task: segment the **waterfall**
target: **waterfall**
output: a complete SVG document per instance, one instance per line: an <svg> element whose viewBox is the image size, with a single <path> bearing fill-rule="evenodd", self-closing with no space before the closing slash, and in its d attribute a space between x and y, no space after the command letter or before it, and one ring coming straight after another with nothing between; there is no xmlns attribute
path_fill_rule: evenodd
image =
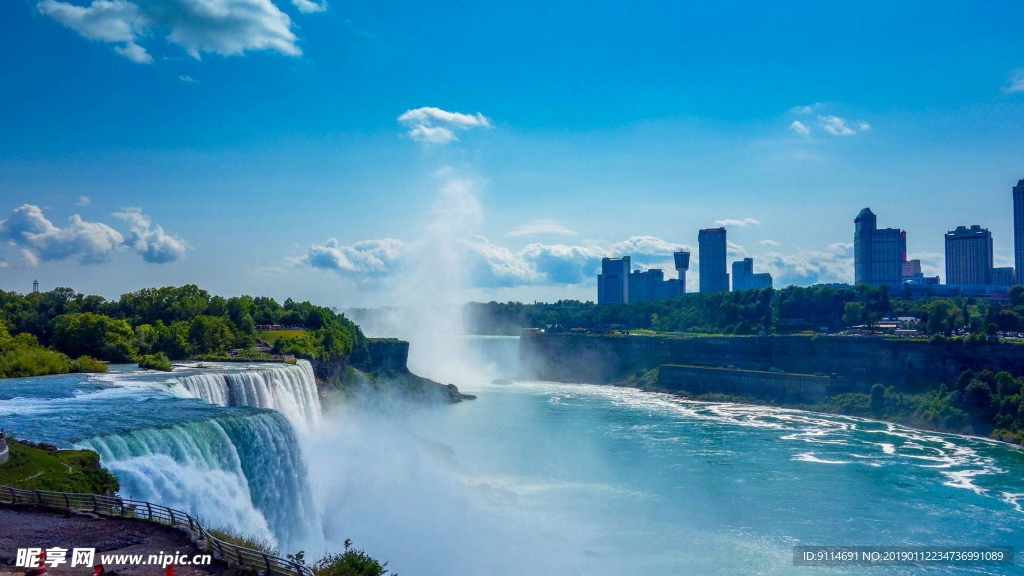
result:
<svg viewBox="0 0 1024 576"><path fill-rule="evenodd" d="M158 503L190 513L211 527L227 528L269 541L283 552L292 552L319 534L319 520L312 503L307 470L294 430L286 419L274 412L262 412L249 415L225 417L96 437L80 441L77 445L98 452L103 465L117 476L121 484L120 495Z"/></svg>
<svg viewBox="0 0 1024 576"><path fill-rule="evenodd" d="M298 360L296 364L275 364L238 372L206 372L176 378L177 382L192 396L223 406L246 406L275 409L281 412L294 424L302 430L307 430L319 422L321 415L321 406L311 363L305 360Z"/></svg>

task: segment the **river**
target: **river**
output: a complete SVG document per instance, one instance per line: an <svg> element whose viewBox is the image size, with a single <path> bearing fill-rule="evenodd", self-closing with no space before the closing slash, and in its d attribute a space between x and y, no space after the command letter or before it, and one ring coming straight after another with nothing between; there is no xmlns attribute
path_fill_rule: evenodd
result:
<svg viewBox="0 0 1024 576"><path fill-rule="evenodd" d="M863 573L865 568L799 568L792 566L793 545L1017 545L1024 533L1024 455L1019 448L981 439L920 431L868 420L743 405L688 402L666 395L613 387L524 381L492 385L490 378L514 376L516 339L478 338L463 342L473 374L433 373L423 358L411 367L458 385L479 398L452 406L425 408L393 403L334 407L315 423L293 411L283 416L277 407L214 406L182 389L180 378L134 372L16 380L0 383L0 418L5 426L27 437L97 448L130 493L216 517L212 506L188 494L192 489L214 500L229 527L268 534L278 542L315 556L350 539L403 575L534 574L626 575ZM959 573L994 574L1021 573L1017 568L976 567ZM949 571L908 567L876 569L872 572L915 574ZM225 372L266 371L268 367L219 367ZM57 425L67 420L77 428L60 432ZM68 417L68 412L88 412L93 418Z"/></svg>

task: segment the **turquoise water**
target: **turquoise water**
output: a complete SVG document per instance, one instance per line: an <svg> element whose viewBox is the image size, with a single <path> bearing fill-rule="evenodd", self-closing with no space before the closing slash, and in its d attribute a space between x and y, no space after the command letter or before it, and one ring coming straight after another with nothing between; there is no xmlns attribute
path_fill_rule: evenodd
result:
<svg viewBox="0 0 1024 576"><path fill-rule="evenodd" d="M670 396L614 387L518 381L509 385L489 384L490 378L515 376L515 339L472 339L467 361L481 370L463 375L434 375L478 396L473 402L426 408L396 404L367 410L351 404L328 410L321 421L299 428L273 410L215 405L184 396L168 375L120 370L104 376L64 376L0 381L0 425L28 438L96 448L130 495L176 506L228 527L275 540L287 551L306 550L309 557L340 549L346 537L404 575L497 575L550 574L610 575L873 573L948 574L949 568L793 568L793 545L1018 545L1024 532L1024 455L1019 448L984 440L913 430L879 422L762 407L687 402ZM958 569L958 573L1023 574L1019 567ZM236 371L254 367L213 367Z"/></svg>

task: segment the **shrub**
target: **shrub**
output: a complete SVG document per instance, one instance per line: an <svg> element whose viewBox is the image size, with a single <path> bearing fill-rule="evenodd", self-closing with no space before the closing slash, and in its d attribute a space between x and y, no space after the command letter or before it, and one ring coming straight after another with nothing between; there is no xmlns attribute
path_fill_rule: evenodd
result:
<svg viewBox="0 0 1024 576"><path fill-rule="evenodd" d="M71 362L70 371L74 373L103 373L107 372L108 368L107 364L101 361L95 359L89 356L82 356Z"/></svg>
<svg viewBox="0 0 1024 576"><path fill-rule="evenodd" d="M156 370L168 372L172 371L173 369L169 359L164 353L161 352L149 355L145 355L138 361L139 368Z"/></svg>
<svg viewBox="0 0 1024 576"><path fill-rule="evenodd" d="M311 567L315 576L389 576L399 576L386 570L387 562L382 564L368 555L362 550L353 549L351 540L345 540L345 552L341 554L330 554L320 559Z"/></svg>

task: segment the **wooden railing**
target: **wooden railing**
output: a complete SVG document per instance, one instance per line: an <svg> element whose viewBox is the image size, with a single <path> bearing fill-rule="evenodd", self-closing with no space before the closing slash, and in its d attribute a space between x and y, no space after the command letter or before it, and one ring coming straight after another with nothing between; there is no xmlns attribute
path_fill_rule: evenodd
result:
<svg viewBox="0 0 1024 576"><path fill-rule="evenodd" d="M7 486L0 486L0 504L31 505L73 510L111 517L132 518L178 528L188 532L192 540L205 551L213 554L219 560L271 576L313 576L311 570L305 565L257 550L236 545L219 539L211 534L193 517L183 512L152 503L117 497L79 493L70 493L20 489Z"/></svg>

